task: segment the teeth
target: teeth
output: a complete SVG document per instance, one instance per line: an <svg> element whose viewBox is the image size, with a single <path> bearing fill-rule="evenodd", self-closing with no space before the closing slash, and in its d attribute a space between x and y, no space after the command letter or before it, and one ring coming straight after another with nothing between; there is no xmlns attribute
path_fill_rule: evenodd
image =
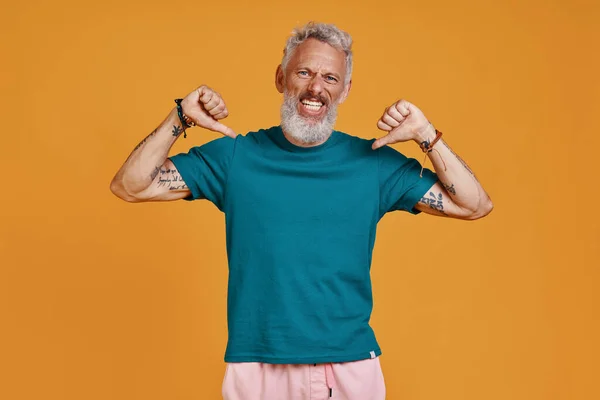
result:
<svg viewBox="0 0 600 400"><path fill-rule="evenodd" d="M317 109L321 107L323 104L324 103L314 101L304 100L302 102L305 106L314 107Z"/></svg>

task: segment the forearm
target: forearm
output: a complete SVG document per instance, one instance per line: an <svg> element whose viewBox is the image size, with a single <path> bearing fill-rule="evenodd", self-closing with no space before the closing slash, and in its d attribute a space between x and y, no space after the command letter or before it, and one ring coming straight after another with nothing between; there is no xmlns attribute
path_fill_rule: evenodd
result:
<svg viewBox="0 0 600 400"><path fill-rule="evenodd" d="M490 212L492 207L491 199L483 188L473 172L469 167L448 145L442 138L434 146L432 151L427 154L432 163L439 180L455 204L475 215L484 215ZM428 140L430 144L435 138L435 130L432 125L429 125L426 131L416 139L420 143Z"/></svg>
<svg viewBox="0 0 600 400"><path fill-rule="evenodd" d="M133 150L123 165L116 174L111 183L111 191L116 195L124 199L135 197L135 195L148 188L157 175L161 167L166 160L170 149L182 132L182 126L178 116L176 108L174 108L160 125L137 145Z"/></svg>

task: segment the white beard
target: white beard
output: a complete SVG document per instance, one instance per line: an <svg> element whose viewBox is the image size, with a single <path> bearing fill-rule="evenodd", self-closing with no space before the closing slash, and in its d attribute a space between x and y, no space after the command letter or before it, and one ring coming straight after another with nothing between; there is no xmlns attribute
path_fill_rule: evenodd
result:
<svg viewBox="0 0 600 400"><path fill-rule="evenodd" d="M321 143L327 140L331 134L337 118L337 104L330 103L325 116L319 121L314 121L300 115L297 108L299 101L299 97L290 96L287 91L284 91L284 99L280 111L282 129L295 139L304 144Z"/></svg>

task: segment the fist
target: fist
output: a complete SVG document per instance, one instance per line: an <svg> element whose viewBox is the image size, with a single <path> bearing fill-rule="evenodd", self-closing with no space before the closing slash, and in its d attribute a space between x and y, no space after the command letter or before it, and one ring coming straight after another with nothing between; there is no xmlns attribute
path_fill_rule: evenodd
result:
<svg viewBox="0 0 600 400"><path fill-rule="evenodd" d="M198 88L189 94L182 100L181 105L184 114L195 123L194 124L213 131L219 132L233 138L238 135L230 128L218 121L225 118L229 115L227 108L219 93L208 87L203 85Z"/></svg>
<svg viewBox="0 0 600 400"><path fill-rule="evenodd" d="M429 122L421 110L411 103L402 99L385 109L384 113L377 123L377 127L382 130L389 132L386 136L381 137L374 142L372 148L376 149L385 145L400 142L411 140L418 140L422 134L429 127Z"/></svg>

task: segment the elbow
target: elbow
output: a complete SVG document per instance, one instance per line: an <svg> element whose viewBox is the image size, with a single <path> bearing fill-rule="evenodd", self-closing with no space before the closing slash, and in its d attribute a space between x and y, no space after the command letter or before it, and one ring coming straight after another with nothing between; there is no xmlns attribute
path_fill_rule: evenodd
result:
<svg viewBox="0 0 600 400"><path fill-rule="evenodd" d="M113 179L110 184L110 191L117 197L127 202L133 203L140 202L141 200L127 192L122 184L117 179Z"/></svg>
<svg viewBox="0 0 600 400"><path fill-rule="evenodd" d="M476 210L468 216L467 220L476 220L484 217L490 214L492 211L494 207L492 202L491 199L487 198L487 200L481 204L480 205L477 210Z"/></svg>

